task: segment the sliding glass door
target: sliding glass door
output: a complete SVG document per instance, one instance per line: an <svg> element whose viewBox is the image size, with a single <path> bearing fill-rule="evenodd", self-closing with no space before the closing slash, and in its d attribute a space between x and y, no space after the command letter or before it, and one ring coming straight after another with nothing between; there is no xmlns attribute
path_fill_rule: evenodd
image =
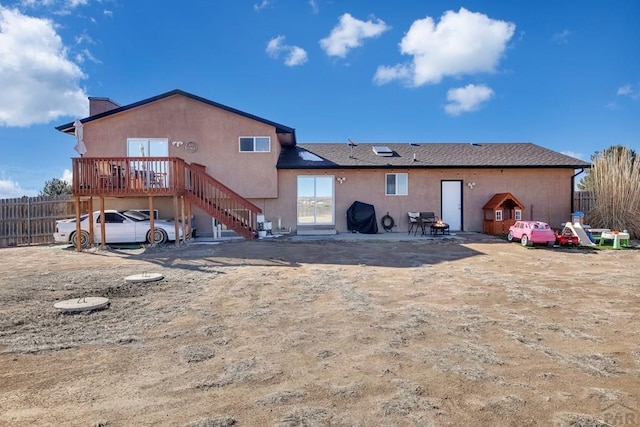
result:
<svg viewBox="0 0 640 427"><path fill-rule="evenodd" d="M297 223L300 225L335 225L334 176L298 176L297 181Z"/></svg>
<svg viewBox="0 0 640 427"><path fill-rule="evenodd" d="M159 187L167 187L169 180L169 165L167 161L163 160L136 160L131 162L131 173L132 186ZM127 157L168 157L168 139L164 138L127 138Z"/></svg>

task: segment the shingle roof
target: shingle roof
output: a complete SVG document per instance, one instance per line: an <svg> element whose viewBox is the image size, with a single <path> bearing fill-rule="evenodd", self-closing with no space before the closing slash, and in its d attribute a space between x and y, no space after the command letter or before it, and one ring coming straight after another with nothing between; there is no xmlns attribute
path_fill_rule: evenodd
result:
<svg viewBox="0 0 640 427"><path fill-rule="evenodd" d="M181 95L218 108L258 121L272 126L276 128L276 133L291 134L293 139L293 144L295 144L295 129L233 108L192 94L178 89L149 98L111 110L79 120L84 124L88 122L135 108L176 95ZM73 133L75 129L73 125L74 122L70 122L56 127L56 130L67 133Z"/></svg>
<svg viewBox="0 0 640 427"><path fill-rule="evenodd" d="M387 168L392 167L415 168L497 168L586 168L590 167L590 163L553 151L531 143L422 143L418 144L400 143L383 144L359 143L354 148L346 143L306 143L291 147L283 148L276 167L280 169L359 168ZM391 157L377 156L372 147L385 146L394 151Z"/></svg>

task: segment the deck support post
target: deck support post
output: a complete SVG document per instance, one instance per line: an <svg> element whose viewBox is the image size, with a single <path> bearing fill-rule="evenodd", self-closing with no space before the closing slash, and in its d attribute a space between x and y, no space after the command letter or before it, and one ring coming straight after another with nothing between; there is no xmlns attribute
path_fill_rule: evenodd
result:
<svg viewBox="0 0 640 427"><path fill-rule="evenodd" d="M100 196L100 218L101 240L101 246L104 248L106 245L106 236L105 213L105 200L104 196ZM92 221L92 213L90 216L90 220Z"/></svg>
<svg viewBox="0 0 640 427"><path fill-rule="evenodd" d="M93 197L89 197L88 203L89 223L89 237L92 245L95 240L95 233L94 222L92 218L94 209L93 206Z"/></svg>
<svg viewBox="0 0 640 427"><path fill-rule="evenodd" d="M81 238L81 230L80 215L81 217L80 208L80 197L76 195L75 199L76 227L76 236L75 234L76 242L76 251L81 253L82 249L80 242Z"/></svg>
<svg viewBox="0 0 640 427"><path fill-rule="evenodd" d="M179 231L178 210L178 196L174 194L173 199L174 220L175 234L176 237L175 242L175 247L179 246L180 242L178 236L179 238Z"/></svg>
<svg viewBox="0 0 640 427"><path fill-rule="evenodd" d="M150 229L150 244L155 247L155 218L154 211L153 196L150 195L149 197Z"/></svg>

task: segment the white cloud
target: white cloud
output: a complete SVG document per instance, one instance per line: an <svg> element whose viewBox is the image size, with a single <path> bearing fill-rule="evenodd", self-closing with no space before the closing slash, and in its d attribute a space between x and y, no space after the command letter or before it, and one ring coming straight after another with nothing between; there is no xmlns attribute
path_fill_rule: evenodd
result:
<svg viewBox="0 0 640 427"><path fill-rule="evenodd" d="M103 12L104 16L111 18L113 17L113 11L109 10L106 10L106 8Z"/></svg>
<svg viewBox="0 0 640 427"><path fill-rule="evenodd" d="M23 6L27 7L48 6L55 4L56 0L23 0L19 3Z"/></svg>
<svg viewBox="0 0 640 427"><path fill-rule="evenodd" d="M68 184L72 184L72 180L73 176L72 171L68 169L65 169L60 179L63 181L67 182Z"/></svg>
<svg viewBox="0 0 640 427"><path fill-rule="evenodd" d="M571 32L567 29L565 29L560 32L553 35L553 41L559 44L566 44L568 43L568 39L571 34Z"/></svg>
<svg viewBox="0 0 640 427"><path fill-rule="evenodd" d="M316 14L319 13L319 7L317 1L318 0L309 0L308 2L312 9L312 13Z"/></svg>
<svg viewBox="0 0 640 427"><path fill-rule="evenodd" d="M254 4L254 9L256 12L260 12L262 9L266 8L270 4L269 0L261 0L263 1L259 4Z"/></svg>
<svg viewBox="0 0 640 427"><path fill-rule="evenodd" d="M447 99L449 102L444 108L448 115L457 116L463 113L475 111L480 108L481 105L493 97L494 91L487 86L470 84L464 87L450 89L447 93Z"/></svg>
<svg viewBox="0 0 640 427"><path fill-rule="evenodd" d="M32 190L26 190L22 188L19 183L10 179L4 179L0 178L0 199L17 198L25 196L36 196L38 193Z"/></svg>
<svg viewBox="0 0 640 427"><path fill-rule="evenodd" d="M349 13L346 13L339 18L339 23L331 31L330 35L326 38L320 40L320 45L328 56L346 57L350 49L361 46L365 39L377 37L391 28L378 18L375 21L369 20L365 22L352 17Z"/></svg>
<svg viewBox="0 0 640 427"><path fill-rule="evenodd" d="M273 58L278 58L279 54L280 54L285 37L281 35L278 36L273 38L268 42L266 50L267 54Z"/></svg>
<svg viewBox="0 0 640 427"><path fill-rule="evenodd" d="M400 80L411 86L439 83L445 76L455 76L485 72L494 72L499 61L504 54L507 43L514 34L515 27L513 23L491 19L484 14L471 12L461 7L460 12L447 11L436 25L430 16L414 22L400 43L400 53L412 56L411 62L389 66L379 66L373 80L380 85L395 80Z"/></svg>
<svg viewBox="0 0 640 427"><path fill-rule="evenodd" d="M640 87L636 90L634 89L632 85L628 84L621 87L617 89L617 95L622 96L627 96L635 100L640 99Z"/></svg>
<svg viewBox="0 0 640 427"><path fill-rule="evenodd" d="M87 96L78 82L86 77L81 69L68 58L67 50L51 21L24 15L17 10L0 7L0 83L2 94L0 101L0 126L27 126L38 123L46 123L64 116L82 116L88 114L88 103Z"/></svg>
<svg viewBox="0 0 640 427"><path fill-rule="evenodd" d="M82 49L76 56L77 62L82 63L86 60L88 60L96 64L101 64L102 62L96 58L94 56L88 49Z"/></svg>
<svg viewBox="0 0 640 427"><path fill-rule="evenodd" d="M622 95L620 96L628 95L632 94L633 91L631 85L627 85L620 87L617 91L617 95Z"/></svg>
<svg viewBox="0 0 640 427"><path fill-rule="evenodd" d="M289 66L295 66L304 64L308 59L307 54L305 50L297 46L291 46L289 51L286 56L285 60L285 64Z"/></svg>
<svg viewBox="0 0 640 427"><path fill-rule="evenodd" d="M20 0L20 6L27 8L37 9L48 8L55 15L64 16L72 14L77 7L89 5L89 0Z"/></svg>
<svg viewBox="0 0 640 427"><path fill-rule="evenodd" d="M284 56L284 63L288 66L296 66L304 64L308 61L308 57L306 51L300 47L291 45L284 44L285 36L280 35L273 38L267 43L266 53L271 57L275 59L279 59L281 55Z"/></svg>
<svg viewBox="0 0 640 427"><path fill-rule="evenodd" d="M67 4L68 7L73 8L80 6L83 6L88 4L88 0L67 0L66 4Z"/></svg>

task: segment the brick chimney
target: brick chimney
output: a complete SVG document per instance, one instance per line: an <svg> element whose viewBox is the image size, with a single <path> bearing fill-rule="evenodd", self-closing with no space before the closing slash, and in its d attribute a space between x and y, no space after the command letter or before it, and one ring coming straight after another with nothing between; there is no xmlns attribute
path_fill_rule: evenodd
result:
<svg viewBox="0 0 640 427"><path fill-rule="evenodd" d="M89 115L92 116L99 114L121 107L120 105L108 98L102 97L89 97L90 110Z"/></svg>

